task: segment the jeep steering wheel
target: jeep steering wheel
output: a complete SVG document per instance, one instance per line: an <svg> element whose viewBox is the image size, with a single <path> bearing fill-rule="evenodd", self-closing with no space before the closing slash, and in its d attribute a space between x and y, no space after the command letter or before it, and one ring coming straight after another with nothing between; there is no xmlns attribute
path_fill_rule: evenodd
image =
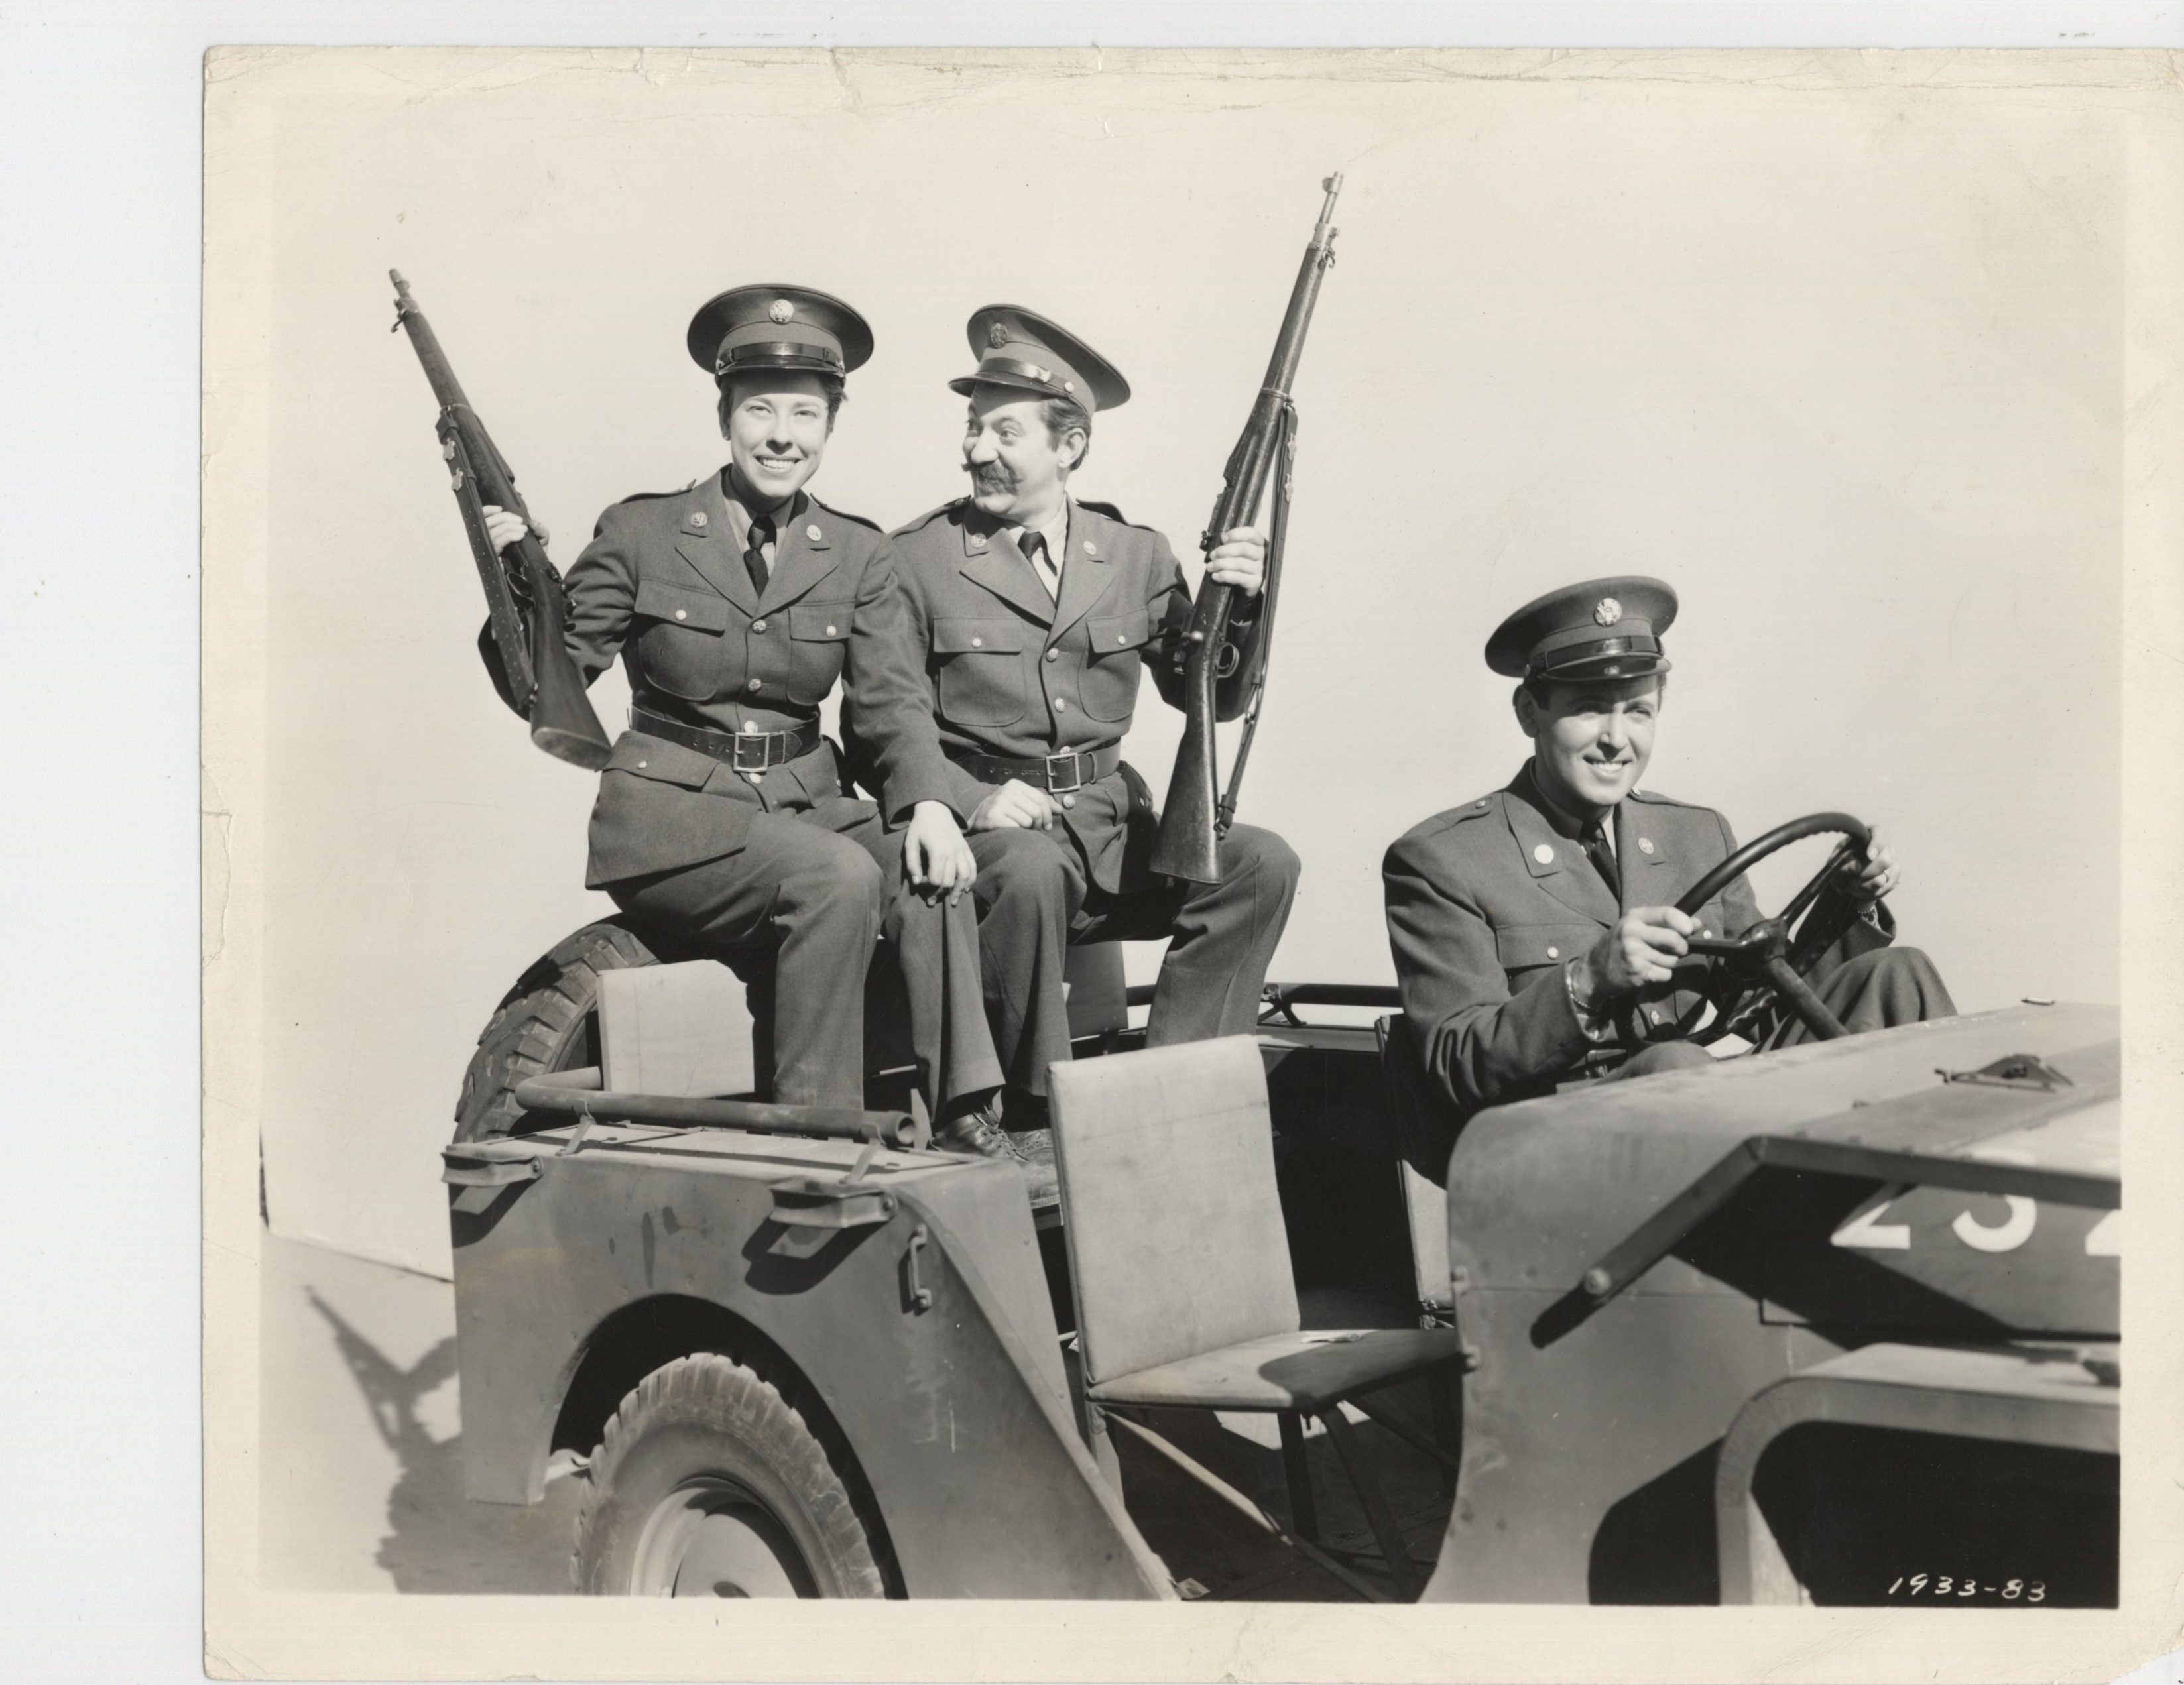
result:
<svg viewBox="0 0 2184 1685"><path fill-rule="evenodd" d="M1857 818L1840 812L1821 812L1790 821L1748 842L1716 865L1676 903L1677 909L1691 916L1758 862L1794 842L1820 833L1839 834L1844 840L1775 917L1762 920L1735 938L1693 937L1686 939L1690 954L1720 959L1724 985L1708 991L1717 1013L1714 1023L1693 1040L1714 1040L1750 1007L1758 991L1769 991L1798 1016L1817 1039L1834 1039L1847 1034L1845 1027L1802 979L1804 969L1841 936L1857 910L1846 897L1824 909L1827 916L1806 917L1802 928L1791 931L1848 861L1863 865L1870 840L1869 828Z"/></svg>

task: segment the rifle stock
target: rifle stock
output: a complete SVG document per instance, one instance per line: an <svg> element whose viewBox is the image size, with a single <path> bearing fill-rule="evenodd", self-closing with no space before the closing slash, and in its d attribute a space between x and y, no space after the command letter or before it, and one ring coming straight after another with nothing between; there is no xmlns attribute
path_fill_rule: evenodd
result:
<svg viewBox="0 0 2184 1685"><path fill-rule="evenodd" d="M1332 214L1343 180L1339 172L1323 181L1324 203L1297 275L1262 386L1224 470L1223 486L1201 543L1208 555L1228 530L1254 522L1271 480L1275 489L1275 515L1260 603L1240 640L1231 634L1237 609L1235 590L1207 576L1200 586L1187 629L1173 655L1184 676L1183 706L1187 719L1150 861L1153 870L1172 878L1203 884L1219 881L1218 845L1233 817L1265 684L1286 525L1287 493L1296 420L1290 393L1322 280L1334 260ZM1219 789L1216 724L1242 715L1246 721L1225 797Z"/></svg>
<svg viewBox="0 0 2184 1685"><path fill-rule="evenodd" d="M552 755L593 770L604 765L611 747L587 697L584 680L566 645L563 598L560 579L536 536L528 531L505 553L496 552L485 525L483 509L488 503L530 518L510 471L468 400L402 275L388 271L397 292L397 327L406 330L441 409L436 429L487 601L490 636L505 685L504 698L530 723L532 742Z"/></svg>

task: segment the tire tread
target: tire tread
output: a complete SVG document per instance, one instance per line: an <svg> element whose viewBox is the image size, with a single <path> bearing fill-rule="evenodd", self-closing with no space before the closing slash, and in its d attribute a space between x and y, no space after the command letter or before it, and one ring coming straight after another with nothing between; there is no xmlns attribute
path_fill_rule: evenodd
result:
<svg viewBox="0 0 2184 1685"><path fill-rule="evenodd" d="M820 1535L834 1573L855 1596L884 1597L885 1581L850 1493L803 1416L771 1382L730 1358L712 1352L677 1358L645 1376L610 1416L587 1471L587 1488L577 1521L569 1573L578 1591L598 1591L589 1565L603 1511L614 1492L621 1464L648 1434L661 1427L689 1424L727 1430L762 1454L787 1483Z"/></svg>

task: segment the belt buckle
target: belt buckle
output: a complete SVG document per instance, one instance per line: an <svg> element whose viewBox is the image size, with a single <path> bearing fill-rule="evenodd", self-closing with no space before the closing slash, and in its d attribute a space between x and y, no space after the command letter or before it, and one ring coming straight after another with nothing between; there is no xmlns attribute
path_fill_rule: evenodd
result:
<svg viewBox="0 0 2184 1685"><path fill-rule="evenodd" d="M1045 757L1048 793L1057 794L1074 793L1083 788L1083 754L1078 752L1063 752ZM1070 782L1064 784L1056 782L1056 763L1065 760L1070 764Z"/></svg>
<svg viewBox="0 0 2184 1685"><path fill-rule="evenodd" d="M732 770L739 774L764 773L773 765L772 752L775 733L738 733L733 738ZM746 759L746 745L755 751L758 757L755 763Z"/></svg>

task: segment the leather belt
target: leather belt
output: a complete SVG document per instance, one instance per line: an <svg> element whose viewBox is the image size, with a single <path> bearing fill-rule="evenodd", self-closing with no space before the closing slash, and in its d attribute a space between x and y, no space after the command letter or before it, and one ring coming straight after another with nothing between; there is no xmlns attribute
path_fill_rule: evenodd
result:
<svg viewBox="0 0 2184 1685"><path fill-rule="evenodd" d="M757 775L802 757L822 742L822 726L816 720L789 731L722 732L686 726L639 707L632 709L632 728L710 756L740 774Z"/></svg>
<svg viewBox="0 0 2184 1685"><path fill-rule="evenodd" d="M1085 750L1065 751L1039 759L1020 759L985 756L944 747L950 759L983 782L1000 783L1015 779L1055 794L1070 793L1114 772L1123 764L1119 743L1112 743Z"/></svg>

